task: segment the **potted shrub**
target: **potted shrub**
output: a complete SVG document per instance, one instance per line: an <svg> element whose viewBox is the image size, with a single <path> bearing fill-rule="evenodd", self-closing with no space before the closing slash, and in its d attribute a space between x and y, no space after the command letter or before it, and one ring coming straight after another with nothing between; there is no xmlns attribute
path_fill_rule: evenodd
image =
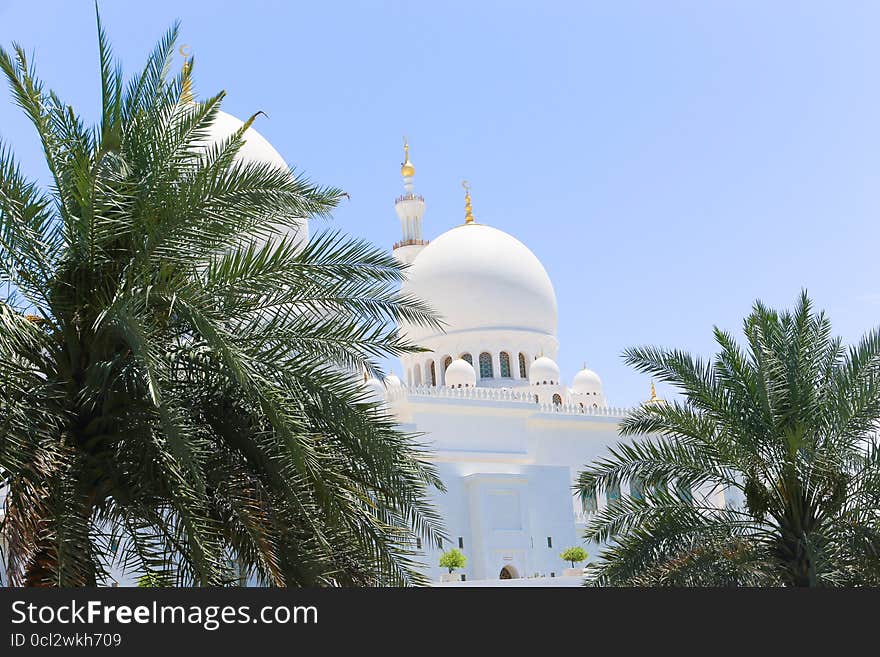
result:
<svg viewBox="0 0 880 657"><path fill-rule="evenodd" d="M467 558L458 548L453 548L443 553L442 552L439 562L440 566L448 569L448 573L441 575L441 581L447 582L450 581L457 581L459 578L454 571L465 567L467 563Z"/></svg>
<svg viewBox="0 0 880 657"><path fill-rule="evenodd" d="M560 554L560 558L570 563L572 567L563 570L563 576L579 576L583 574L583 568L575 566L589 558L587 552L581 546L573 546L567 548Z"/></svg>

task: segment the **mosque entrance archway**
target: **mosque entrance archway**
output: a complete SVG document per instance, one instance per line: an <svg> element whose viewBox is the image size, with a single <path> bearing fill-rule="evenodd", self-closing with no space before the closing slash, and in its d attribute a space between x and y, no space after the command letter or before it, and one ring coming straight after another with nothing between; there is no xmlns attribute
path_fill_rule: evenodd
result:
<svg viewBox="0 0 880 657"><path fill-rule="evenodd" d="M520 577L515 567L511 565L505 565L501 570L499 575L499 579L516 579Z"/></svg>

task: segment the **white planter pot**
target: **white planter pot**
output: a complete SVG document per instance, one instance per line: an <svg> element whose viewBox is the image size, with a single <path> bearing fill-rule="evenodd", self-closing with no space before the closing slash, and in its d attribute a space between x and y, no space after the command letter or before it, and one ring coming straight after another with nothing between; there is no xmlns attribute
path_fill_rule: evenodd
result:
<svg viewBox="0 0 880 657"><path fill-rule="evenodd" d="M449 572L441 574L441 582L450 582L461 581L461 577L459 573L447 573Z"/></svg>
<svg viewBox="0 0 880 657"><path fill-rule="evenodd" d="M567 568L563 570L563 576L568 577L579 576L583 576L584 570L581 566L581 568Z"/></svg>

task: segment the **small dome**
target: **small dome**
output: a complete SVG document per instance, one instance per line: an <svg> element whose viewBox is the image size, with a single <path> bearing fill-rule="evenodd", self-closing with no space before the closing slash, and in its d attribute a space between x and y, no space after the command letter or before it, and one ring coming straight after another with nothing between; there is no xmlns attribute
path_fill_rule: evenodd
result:
<svg viewBox="0 0 880 657"><path fill-rule="evenodd" d="M460 358L451 362L447 368L445 374L446 385L451 388L468 387L475 387L476 383L476 374L472 365L466 361Z"/></svg>
<svg viewBox="0 0 880 657"><path fill-rule="evenodd" d="M393 373L384 378L384 383L386 388L397 388L402 386L402 380Z"/></svg>
<svg viewBox="0 0 880 657"><path fill-rule="evenodd" d="M593 371L585 367L575 375L572 387L572 391L576 394L589 394L602 392L602 383L600 377Z"/></svg>
<svg viewBox="0 0 880 657"><path fill-rule="evenodd" d="M534 361L529 369L529 380L532 385L558 384L560 380L560 370L557 364L551 359L545 356L541 356Z"/></svg>
<svg viewBox="0 0 880 657"><path fill-rule="evenodd" d="M385 401L385 387L382 382L375 378L371 377L363 383L364 388L366 392L367 402L380 403Z"/></svg>

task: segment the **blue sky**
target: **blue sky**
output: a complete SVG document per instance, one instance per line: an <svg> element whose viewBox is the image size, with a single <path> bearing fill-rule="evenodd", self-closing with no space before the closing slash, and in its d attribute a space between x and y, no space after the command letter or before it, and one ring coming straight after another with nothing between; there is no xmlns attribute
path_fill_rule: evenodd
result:
<svg viewBox="0 0 880 657"><path fill-rule="evenodd" d="M204 95L226 88L225 110L241 117L262 109L257 127L291 163L319 182L340 186L351 194L331 223L388 247L400 236L392 201L400 192L401 134L409 135L418 191L426 197L425 236L434 237L463 220L462 177L470 180L476 219L512 233L537 253L553 279L559 304L560 367L569 381L584 360L601 375L612 404L629 405L647 397L649 381L623 365L619 353L629 345L648 344L682 347L704 356L713 353L712 325L737 331L756 297L776 307L790 306L803 286L830 315L838 333L851 342L880 321L880 221L880 2L747 1L483 2L130 2L104 0L100 7L115 48L129 74L138 68L156 40L176 18L197 59L196 91ZM40 75L84 116L95 117L99 98L93 9L87 0L23 2L0 0L0 43L20 42L35 54ZM43 174L33 134L4 91L0 93L0 136L12 143L26 171Z"/></svg>

